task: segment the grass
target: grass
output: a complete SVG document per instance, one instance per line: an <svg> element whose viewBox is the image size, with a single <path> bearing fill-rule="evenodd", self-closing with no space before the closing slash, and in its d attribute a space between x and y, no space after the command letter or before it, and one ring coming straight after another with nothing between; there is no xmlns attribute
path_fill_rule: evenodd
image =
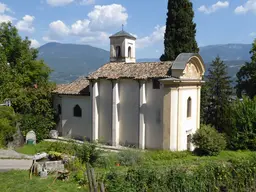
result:
<svg viewBox="0 0 256 192"><path fill-rule="evenodd" d="M24 154L29 155L33 155L37 153L37 151L36 146L32 145L23 145L25 146L15 149L15 151L18 151L16 152Z"/></svg>
<svg viewBox="0 0 256 192"><path fill-rule="evenodd" d="M72 154L74 151L73 144L71 143L55 142L51 142L43 141L35 145L25 145L22 147L14 149L19 153L25 154L28 155L33 155L37 153L44 152L54 151L62 153Z"/></svg>
<svg viewBox="0 0 256 192"><path fill-rule="evenodd" d="M30 180L28 175L28 171L9 171L11 172L0 173L0 191L5 192L30 192L34 191L41 192L76 192L85 191L85 189L80 186L75 182L71 180L69 181L65 181L65 182L57 180L53 183L54 178L53 176L49 176L45 179L41 179L40 177L35 177L35 176Z"/></svg>

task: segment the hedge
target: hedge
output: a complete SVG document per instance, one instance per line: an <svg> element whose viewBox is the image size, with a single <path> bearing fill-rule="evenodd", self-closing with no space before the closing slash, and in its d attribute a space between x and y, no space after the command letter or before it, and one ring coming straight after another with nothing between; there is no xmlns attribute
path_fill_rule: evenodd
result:
<svg viewBox="0 0 256 192"><path fill-rule="evenodd" d="M148 192L146 191L155 192L165 192L169 191L182 192L199 192L212 191L210 192L219 191L237 191L241 192L256 191L256 155L252 154L249 159L243 158L234 159L227 161L207 161L203 162L186 164L177 166L178 165L161 166L163 167L155 166L145 166L130 168L125 172L118 172L115 170L109 171L104 177L107 191L116 192L120 191L125 192Z"/></svg>

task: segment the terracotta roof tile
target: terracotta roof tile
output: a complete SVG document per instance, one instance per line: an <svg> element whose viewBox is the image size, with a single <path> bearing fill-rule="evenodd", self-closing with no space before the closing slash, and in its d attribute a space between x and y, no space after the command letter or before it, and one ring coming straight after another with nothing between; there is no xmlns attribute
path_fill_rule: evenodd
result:
<svg viewBox="0 0 256 192"><path fill-rule="evenodd" d="M52 92L54 93L66 95L88 95L90 94L89 89L89 81L84 77L80 77L82 78L79 78L73 82L69 84L63 84L57 85L57 88Z"/></svg>
<svg viewBox="0 0 256 192"><path fill-rule="evenodd" d="M87 77L91 80L103 78L110 79L128 78L137 79L158 78L170 77L170 71L172 64L172 62L151 62L131 63L132 64L124 63L120 63L112 62L104 65L94 72Z"/></svg>

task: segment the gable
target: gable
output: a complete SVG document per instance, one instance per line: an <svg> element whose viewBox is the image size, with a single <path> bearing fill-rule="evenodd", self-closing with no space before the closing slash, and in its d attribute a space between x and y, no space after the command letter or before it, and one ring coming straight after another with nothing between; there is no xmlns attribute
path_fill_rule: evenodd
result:
<svg viewBox="0 0 256 192"><path fill-rule="evenodd" d="M196 53L181 53L176 59L173 63L172 70L172 77L178 78L181 79L196 79L201 80L205 72L205 66L203 61L200 55Z"/></svg>

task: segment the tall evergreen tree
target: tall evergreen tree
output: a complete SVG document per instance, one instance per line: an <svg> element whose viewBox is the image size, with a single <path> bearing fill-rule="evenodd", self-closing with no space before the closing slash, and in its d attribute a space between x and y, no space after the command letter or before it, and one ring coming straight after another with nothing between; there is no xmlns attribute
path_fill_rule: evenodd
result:
<svg viewBox="0 0 256 192"><path fill-rule="evenodd" d="M250 62L246 62L244 66L242 67L241 68L237 74L237 82L236 89L238 97L241 97L243 93L251 98L253 98L256 94L256 40L253 41L252 47L250 51L250 54L252 54Z"/></svg>
<svg viewBox="0 0 256 192"><path fill-rule="evenodd" d="M195 39L196 31L196 24L193 22L194 14L192 3L188 0L168 0L168 9L166 25L165 40L164 39L165 51L159 60L164 61L171 60L175 60L178 55L183 52L199 52L199 48Z"/></svg>
<svg viewBox="0 0 256 192"><path fill-rule="evenodd" d="M205 87L205 91L202 91L202 101L201 106L202 104L203 123L210 124L216 128L220 132L224 132L228 126L229 120L229 110L230 102L229 100L232 93L231 80L227 73L227 67L224 62L219 58L221 57L217 57L210 66Z"/></svg>

